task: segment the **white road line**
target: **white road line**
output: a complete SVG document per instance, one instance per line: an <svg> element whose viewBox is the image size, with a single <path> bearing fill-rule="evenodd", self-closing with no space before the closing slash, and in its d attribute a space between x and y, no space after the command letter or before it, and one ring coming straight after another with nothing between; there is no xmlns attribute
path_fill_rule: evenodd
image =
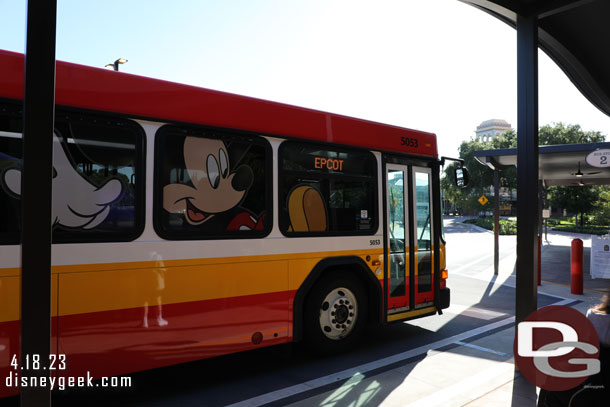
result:
<svg viewBox="0 0 610 407"><path fill-rule="evenodd" d="M498 351L488 348L472 344L473 343L468 343L460 341L458 341L454 343L462 346L467 347L485 352L490 353L501 356L508 356L506 353Z"/></svg>
<svg viewBox="0 0 610 407"><path fill-rule="evenodd" d="M475 318L487 320L495 319L495 318L507 316L507 314L505 313L488 310L481 308L477 307L478 304L464 305L456 304L452 302L448 308L443 310L443 313L458 315L469 316Z"/></svg>
<svg viewBox="0 0 610 407"><path fill-rule="evenodd" d="M271 392L258 396L233 404L227 407L251 407L260 406L302 393L334 383L350 379L356 375L361 375L374 370L424 354L431 350L438 349L481 334L493 330L513 324L515 319L513 316L500 321L483 326L445 339L394 355L348 369Z"/></svg>

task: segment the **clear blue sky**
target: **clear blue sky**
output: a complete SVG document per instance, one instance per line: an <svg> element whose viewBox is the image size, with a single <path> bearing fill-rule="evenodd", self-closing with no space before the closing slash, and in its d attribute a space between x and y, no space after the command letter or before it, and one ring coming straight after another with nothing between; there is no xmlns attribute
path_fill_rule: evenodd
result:
<svg viewBox="0 0 610 407"><path fill-rule="evenodd" d="M308 107L438 133L440 154L456 155L459 143L472 137L476 126L484 120L494 118L506 119L516 128L516 35L514 29L479 10L455 0L386 0L382 1L292 0L58 0L57 59L99 67L125 56L130 62L120 67L122 71ZM559 122L580 124L585 130L597 130L610 135L610 118L593 107L545 55L540 52L540 124ZM0 48L23 53L25 41L25 0L0 0Z"/></svg>

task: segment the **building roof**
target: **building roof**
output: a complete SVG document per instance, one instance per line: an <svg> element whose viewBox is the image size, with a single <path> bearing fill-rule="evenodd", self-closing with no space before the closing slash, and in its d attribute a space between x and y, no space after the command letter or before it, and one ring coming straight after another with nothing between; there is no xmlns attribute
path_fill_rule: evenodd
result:
<svg viewBox="0 0 610 407"><path fill-rule="evenodd" d="M539 147L539 179L543 181L546 186L559 185L565 185L569 186L582 184L587 185L605 185L610 184L610 167L598 168L590 166L586 161L587 154L597 150L610 150L610 142L602 142L600 143L553 145ZM475 158L481 163L493 169L503 169L510 166L517 166L517 148L508 149L482 150L474 152ZM581 176L576 175L580 172Z"/></svg>
<svg viewBox="0 0 610 407"><path fill-rule="evenodd" d="M497 128L504 129L508 129L512 128L510 124L506 121L501 119L489 119L491 120L486 120L481 123L477 128L476 130L477 132L489 129Z"/></svg>

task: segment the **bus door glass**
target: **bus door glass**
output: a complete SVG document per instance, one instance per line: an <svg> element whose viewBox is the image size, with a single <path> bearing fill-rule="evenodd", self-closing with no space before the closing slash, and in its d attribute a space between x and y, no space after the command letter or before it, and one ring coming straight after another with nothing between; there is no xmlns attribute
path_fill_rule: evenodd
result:
<svg viewBox="0 0 610 407"><path fill-rule="evenodd" d="M431 172L429 168L413 167L413 181L411 185L413 186L414 206L414 219L412 227L415 234L415 253L414 304L415 308L434 305L433 282L432 274L433 266L432 261L434 248L432 245L433 239L431 177Z"/></svg>
<svg viewBox="0 0 610 407"><path fill-rule="evenodd" d="M387 219L386 232L387 240L386 244L387 250L386 254L388 294L388 309L389 313L409 310L409 293L410 289L409 278L409 256L408 181L408 167L388 163L386 167L387 183L386 187L387 193Z"/></svg>

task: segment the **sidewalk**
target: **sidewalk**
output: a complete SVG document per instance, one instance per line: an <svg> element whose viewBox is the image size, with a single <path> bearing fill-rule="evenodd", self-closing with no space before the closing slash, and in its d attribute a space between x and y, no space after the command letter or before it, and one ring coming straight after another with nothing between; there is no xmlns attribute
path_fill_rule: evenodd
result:
<svg viewBox="0 0 610 407"><path fill-rule="evenodd" d="M586 291L591 290L598 293L607 292L610 285L610 281L603 279L592 279L590 273L590 262L591 236L573 233L549 231L547 237L548 241L543 238L542 257L542 279L551 284L556 284L570 287L570 257L572 240L579 238L583 241L583 286Z"/></svg>
<svg viewBox="0 0 610 407"><path fill-rule="evenodd" d="M406 322L411 329L433 332L444 331L444 335L438 340L426 342L402 352L317 379L296 385L303 395L274 404L295 407L308 407L313 405L321 407L375 406L390 407L531 407L536 405L537 389L515 371L513 354L515 285L515 237L501 236L499 275L493 275L493 235L472 225L465 225L453 218L446 226L448 247L458 247L465 251L475 246L480 255L449 267L452 293L451 306L440 315ZM599 302L601 297L599 282L586 277L584 295L571 295L569 285L570 263L570 242L575 237L571 234L549 233L542 255L543 282L539 289L538 306L554 304L571 306L584 314L590 306ZM409 338L405 331L399 335L406 341L415 340L418 335L412 330L413 337ZM286 398L287 390L282 389L276 396ZM256 405L245 401L238 406ZM590 239L581 237L589 247ZM261 399L261 406L269 399Z"/></svg>
<svg viewBox="0 0 610 407"><path fill-rule="evenodd" d="M602 279L591 279L589 269L591 236L572 233L548 231L547 240L543 240L541 260L541 275L542 283L537 292L573 300L582 301L572 307L578 310L584 314L590 306L598 303L602 295L609 292L610 281ZM489 389L487 393L465 404L464 407L508 407L535 406L536 400L531 389L529 382L517 373L514 378L508 380L500 386L494 387L492 383L488 383L485 387ZM571 241L576 238L580 238L583 242L584 251L583 262L583 295L570 294L570 267ZM497 283L515 286L516 282L515 269L508 273L506 267L502 268ZM509 363L514 364L512 357Z"/></svg>

